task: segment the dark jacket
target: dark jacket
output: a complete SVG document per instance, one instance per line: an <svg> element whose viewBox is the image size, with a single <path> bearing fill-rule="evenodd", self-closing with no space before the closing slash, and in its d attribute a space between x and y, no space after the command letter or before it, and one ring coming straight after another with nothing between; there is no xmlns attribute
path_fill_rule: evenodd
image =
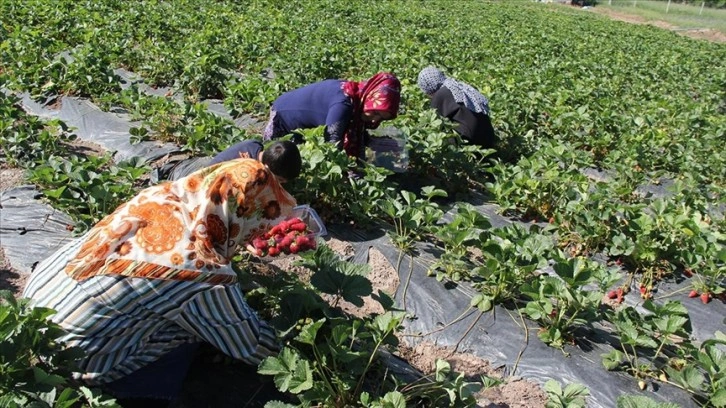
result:
<svg viewBox="0 0 726 408"><path fill-rule="evenodd" d="M460 134L462 138L473 144L486 148L494 148L497 139L489 116L483 113L477 113L470 110L463 105L456 102L451 92L447 87L442 87L432 95L431 104L438 114L449 119L457 124L455 130Z"/></svg>

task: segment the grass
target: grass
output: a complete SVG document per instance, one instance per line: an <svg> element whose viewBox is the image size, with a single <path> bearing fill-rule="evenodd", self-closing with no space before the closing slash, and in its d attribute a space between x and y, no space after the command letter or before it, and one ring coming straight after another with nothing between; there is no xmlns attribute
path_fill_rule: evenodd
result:
<svg viewBox="0 0 726 408"><path fill-rule="evenodd" d="M599 0L596 7L600 7L634 15L641 17L649 21L653 21L657 20L666 22L681 29L713 29L726 34L726 9L716 9L705 7L701 10L700 1L696 1L695 4L682 4L673 0L668 8L668 1L624 0Z"/></svg>

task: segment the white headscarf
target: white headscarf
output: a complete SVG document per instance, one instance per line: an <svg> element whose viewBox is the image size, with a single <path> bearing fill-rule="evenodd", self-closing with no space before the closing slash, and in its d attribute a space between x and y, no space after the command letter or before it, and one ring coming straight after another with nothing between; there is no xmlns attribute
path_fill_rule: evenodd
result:
<svg viewBox="0 0 726 408"><path fill-rule="evenodd" d="M477 90L468 84L446 77L440 70L432 66L422 69L418 77L418 84L422 91L429 95L439 90L442 86L450 90L456 102L462 104L468 109L474 112L489 115L490 111L488 103L488 99Z"/></svg>

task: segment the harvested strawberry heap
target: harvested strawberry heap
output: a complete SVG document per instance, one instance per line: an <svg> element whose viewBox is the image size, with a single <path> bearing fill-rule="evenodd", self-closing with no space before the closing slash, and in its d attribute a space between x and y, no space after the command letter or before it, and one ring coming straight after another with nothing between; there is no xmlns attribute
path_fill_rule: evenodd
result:
<svg viewBox="0 0 726 408"><path fill-rule="evenodd" d="M316 248L316 242L315 235L311 233L306 224L299 218L294 217L283 221L273 227L263 235L253 239L251 243L250 251L258 256L275 256L281 253L288 254L295 254L302 251L311 250Z"/></svg>

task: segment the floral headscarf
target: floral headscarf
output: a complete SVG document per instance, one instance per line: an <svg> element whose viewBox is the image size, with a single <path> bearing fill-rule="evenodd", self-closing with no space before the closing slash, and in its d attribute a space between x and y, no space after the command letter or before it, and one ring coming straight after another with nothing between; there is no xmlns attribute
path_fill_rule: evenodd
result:
<svg viewBox="0 0 726 408"><path fill-rule="evenodd" d="M76 281L99 275L119 275L142 278L206 282L218 284L236 282L236 275L229 264L239 245L273 226L296 205L295 200L280 185L269 169L255 159L239 159L221 163L198 171L176 181L163 183L146 189L95 225L85 237L85 242L76 256L66 267L65 272Z"/></svg>
<svg viewBox="0 0 726 408"><path fill-rule="evenodd" d="M474 112L489 115L490 111L489 108L488 99L473 87L465 83L447 77L438 69L432 66L429 66L420 71L418 78L418 84L421 90L428 95L431 95L440 89L442 86L450 90L456 102L462 104L468 109Z"/></svg>
<svg viewBox="0 0 726 408"><path fill-rule="evenodd" d="M381 122L365 123L362 119L363 112L380 111L389 113L392 119L397 116L400 103L400 98L401 85L396 76L390 73L381 72L363 82L347 81L343 82L342 87L345 95L351 98L354 110L350 125L344 136L343 147L349 156L360 157L363 153L363 137L364 129L376 129Z"/></svg>

